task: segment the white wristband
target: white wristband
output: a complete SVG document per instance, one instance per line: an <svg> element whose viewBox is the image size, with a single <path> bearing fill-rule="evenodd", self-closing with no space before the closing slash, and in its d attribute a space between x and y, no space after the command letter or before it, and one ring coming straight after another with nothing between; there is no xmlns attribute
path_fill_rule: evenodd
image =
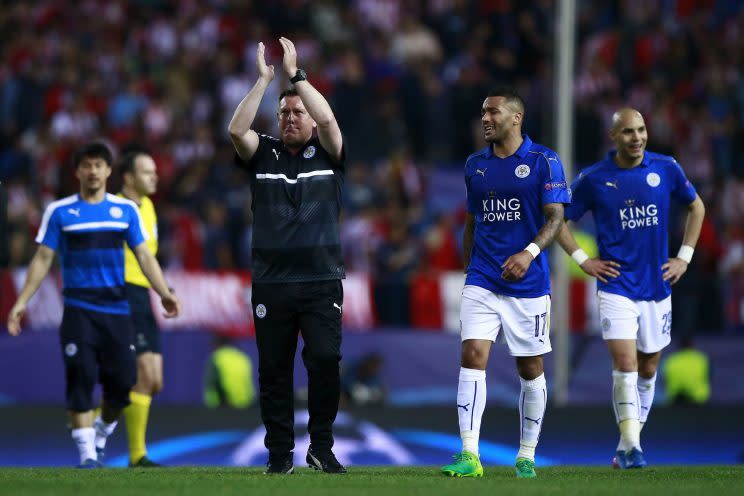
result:
<svg viewBox="0 0 744 496"><path fill-rule="evenodd" d="M694 252L694 248L688 245L682 245L679 250L677 257L682 260L689 264L691 261Z"/></svg>
<svg viewBox="0 0 744 496"><path fill-rule="evenodd" d="M530 243L525 249L527 251L533 256L533 259L536 259L539 254L540 254L541 250L538 245L534 243Z"/></svg>
<svg viewBox="0 0 744 496"><path fill-rule="evenodd" d="M571 258L580 266L586 261L590 258L586 252L583 249L579 248L570 254Z"/></svg>

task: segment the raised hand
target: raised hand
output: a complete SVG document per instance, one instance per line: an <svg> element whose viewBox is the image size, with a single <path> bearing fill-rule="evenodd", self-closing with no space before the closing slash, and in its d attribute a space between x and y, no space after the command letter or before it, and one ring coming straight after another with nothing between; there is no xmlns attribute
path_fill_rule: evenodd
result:
<svg viewBox="0 0 744 496"><path fill-rule="evenodd" d="M297 53L293 42L287 38L281 37L279 40L284 52L283 59L283 68L288 77L290 78L294 77L297 71Z"/></svg>
<svg viewBox="0 0 744 496"><path fill-rule="evenodd" d="M265 79L269 81L273 80L274 76L274 65L267 65L265 59L265 47L263 43L259 42L257 47L256 56L256 66L259 77Z"/></svg>
<svg viewBox="0 0 744 496"><path fill-rule="evenodd" d="M608 278L614 278L620 275L620 272L616 269L620 267L619 263L612 261L608 261L597 259L587 259L580 267L585 273L596 278L605 284Z"/></svg>

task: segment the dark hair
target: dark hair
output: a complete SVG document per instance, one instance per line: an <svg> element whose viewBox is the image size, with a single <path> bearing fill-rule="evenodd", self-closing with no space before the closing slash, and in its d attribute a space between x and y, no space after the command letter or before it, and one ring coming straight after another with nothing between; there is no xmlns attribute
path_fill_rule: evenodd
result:
<svg viewBox="0 0 744 496"><path fill-rule="evenodd" d="M516 111L524 113L525 111L525 105L524 101L517 91L513 87L505 86L498 86L489 90L488 97L504 97L507 103L516 106Z"/></svg>
<svg viewBox="0 0 744 496"><path fill-rule="evenodd" d="M281 92L278 100L280 101L287 96L298 96L296 89L292 88L291 89L287 89Z"/></svg>
<svg viewBox="0 0 744 496"><path fill-rule="evenodd" d="M113 160L113 156L108 146L100 142L94 142L85 145L74 152L73 161L75 168L78 168L84 158L99 158L104 160L109 167L111 167Z"/></svg>
<svg viewBox="0 0 744 496"><path fill-rule="evenodd" d="M123 178L126 173L135 174L135 162L137 157L144 154L148 154L148 152L145 148L138 145L129 145L122 149L123 154L119 162L119 175Z"/></svg>

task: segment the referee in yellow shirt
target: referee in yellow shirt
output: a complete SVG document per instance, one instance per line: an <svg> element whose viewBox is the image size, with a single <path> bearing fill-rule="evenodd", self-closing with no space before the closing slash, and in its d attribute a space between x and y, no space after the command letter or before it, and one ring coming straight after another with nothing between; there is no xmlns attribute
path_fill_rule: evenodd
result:
<svg viewBox="0 0 744 496"><path fill-rule="evenodd" d="M123 410L128 434L130 467L156 467L161 466L148 458L145 440L150 405L153 396L163 389L163 371L159 329L151 306L149 292L150 284L142 272L135 256L129 248L125 246L125 277L130 308L135 334L135 344L137 356L137 381L130 394L131 404ZM158 244L157 219L153 204L149 196L156 192L158 178L155 163L152 157L144 151L129 151L122 157L120 168L123 184L120 195L131 200L137 205L145 228L150 237L146 245L154 256L157 252Z"/></svg>

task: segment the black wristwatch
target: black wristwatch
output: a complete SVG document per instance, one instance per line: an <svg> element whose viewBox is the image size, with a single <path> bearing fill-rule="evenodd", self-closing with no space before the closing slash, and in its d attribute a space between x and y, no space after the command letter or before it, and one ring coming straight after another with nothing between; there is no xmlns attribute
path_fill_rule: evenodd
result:
<svg viewBox="0 0 744 496"><path fill-rule="evenodd" d="M307 76L306 72L302 69L298 69L295 74L291 79L290 77L290 83L295 84L300 81L305 81L307 80Z"/></svg>

